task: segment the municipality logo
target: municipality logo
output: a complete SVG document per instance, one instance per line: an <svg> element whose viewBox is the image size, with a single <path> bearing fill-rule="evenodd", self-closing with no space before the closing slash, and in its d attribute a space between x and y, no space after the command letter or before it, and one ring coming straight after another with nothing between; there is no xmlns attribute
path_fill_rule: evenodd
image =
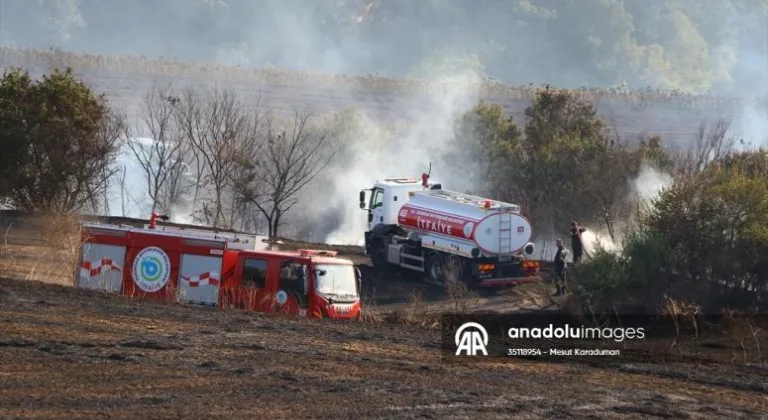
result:
<svg viewBox="0 0 768 420"><path fill-rule="evenodd" d="M150 293L159 291L166 285L170 277L170 261L168 256L165 251L158 247L148 247L141 250L134 259L132 274L135 284L142 290Z"/></svg>
<svg viewBox="0 0 768 420"><path fill-rule="evenodd" d="M477 356L479 351L486 357L488 354L486 348L488 344L488 334L485 328L477 322L468 322L461 325L457 330L455 334L455 341L457 348L455 355L460 355L463 353L470 356Z"/></svg>

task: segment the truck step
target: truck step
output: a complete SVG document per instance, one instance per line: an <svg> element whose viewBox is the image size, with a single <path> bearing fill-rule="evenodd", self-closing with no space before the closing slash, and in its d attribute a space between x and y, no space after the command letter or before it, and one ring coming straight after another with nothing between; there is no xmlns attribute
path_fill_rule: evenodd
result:
<svg viewBox="0 0 768 420"><path fill-rule="evenodd" d="M411 260L415 261L424 262L424 257L408 254L402 254L401 257L401 262L404 260Z"/></svg>
<svg viewBox="0 0 768 420"><path fill-rule="evenodd" d="M404 263L401 263L401 267L409 268L417 271L424 272L424 268L422 266L418 266Z"/></svg>

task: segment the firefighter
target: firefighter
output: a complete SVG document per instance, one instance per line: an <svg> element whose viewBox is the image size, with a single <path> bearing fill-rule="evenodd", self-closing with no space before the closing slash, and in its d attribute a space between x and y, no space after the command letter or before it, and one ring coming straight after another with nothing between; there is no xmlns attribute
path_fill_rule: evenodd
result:
<svg viewBox="0 0 768 420"><path fill-rule="evenodd" d="M571 248L573 252L573 256L572 261L574 265L579 264L581 260L583 253L583 244L581 234L587 230L583 227L579 227L576 221L573 221L571 225L571 231L570 229L571 239Z"/></svg>
<svg viewBox="0 0 768 420"><path fill-rule="evenodd" d="M567 260L568 251L565 248L561 239L558 239L556 243L557 245L557 250L554 261L555 265L557 291L555 295L560 296L564 295L566 291L566 282Z"/></svg>

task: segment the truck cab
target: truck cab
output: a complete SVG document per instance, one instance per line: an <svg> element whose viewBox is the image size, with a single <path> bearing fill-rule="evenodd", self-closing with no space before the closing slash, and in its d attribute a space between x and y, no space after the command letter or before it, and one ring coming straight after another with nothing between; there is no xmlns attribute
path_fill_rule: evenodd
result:
<svg viewBox="0 0 768 420"><path fill-rule="evenodd" d="M223 307L233 307L250 311L295 314L304 317L344 319L361 319L360 286L360 274L351 261L334 257L336 252L328 251L300 250L296 251L252 251L232 250L225 253L223 263L224 274L219 296L219 305Z"/></svg>
<svg viewBox="0 0 768 420"><path fill-rule="evenodd" d="M393 225L397 224L398 214L403 204L407 202L412 193L429 189L442 189L441 184L429 181L425 189L422 179L411 177L404 177L402 178L388 178L376 182L372 188L360 190L359 203L360 208L367 211L368 217L368 221L367 232L373 230L375 226L380 224L387 225Z"/></svg>

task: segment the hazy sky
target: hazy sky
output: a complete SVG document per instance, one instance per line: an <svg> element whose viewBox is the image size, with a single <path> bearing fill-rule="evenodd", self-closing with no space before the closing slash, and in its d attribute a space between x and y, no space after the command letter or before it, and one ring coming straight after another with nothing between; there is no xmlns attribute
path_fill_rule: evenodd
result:
<svg viewBox="0 0 768 420"><path fill-rule="evenodd" d="M173 57L185 60L217 61L222 63L323 70L342 73L400 75L413 71L426 60L450 67L483 64L490 77L513 84L548 83L568 87L611 85L625 80L635 87L700 76L692 73L702 72L712 89L751 94L768 86L768 30L764 7L747 10L732 8L729 0L685 0L671 3L666 0L585 0L578 2L563 0L312 0L0 0L0 39L1 43L39 47L56 47L76 51ZM679 5L680 11L662 7L666 3ZM665 79L658 75L664 72L675 73ZM624 69L633 59L632 71ZM763 4L755 1L738 4Z"/></svg>

